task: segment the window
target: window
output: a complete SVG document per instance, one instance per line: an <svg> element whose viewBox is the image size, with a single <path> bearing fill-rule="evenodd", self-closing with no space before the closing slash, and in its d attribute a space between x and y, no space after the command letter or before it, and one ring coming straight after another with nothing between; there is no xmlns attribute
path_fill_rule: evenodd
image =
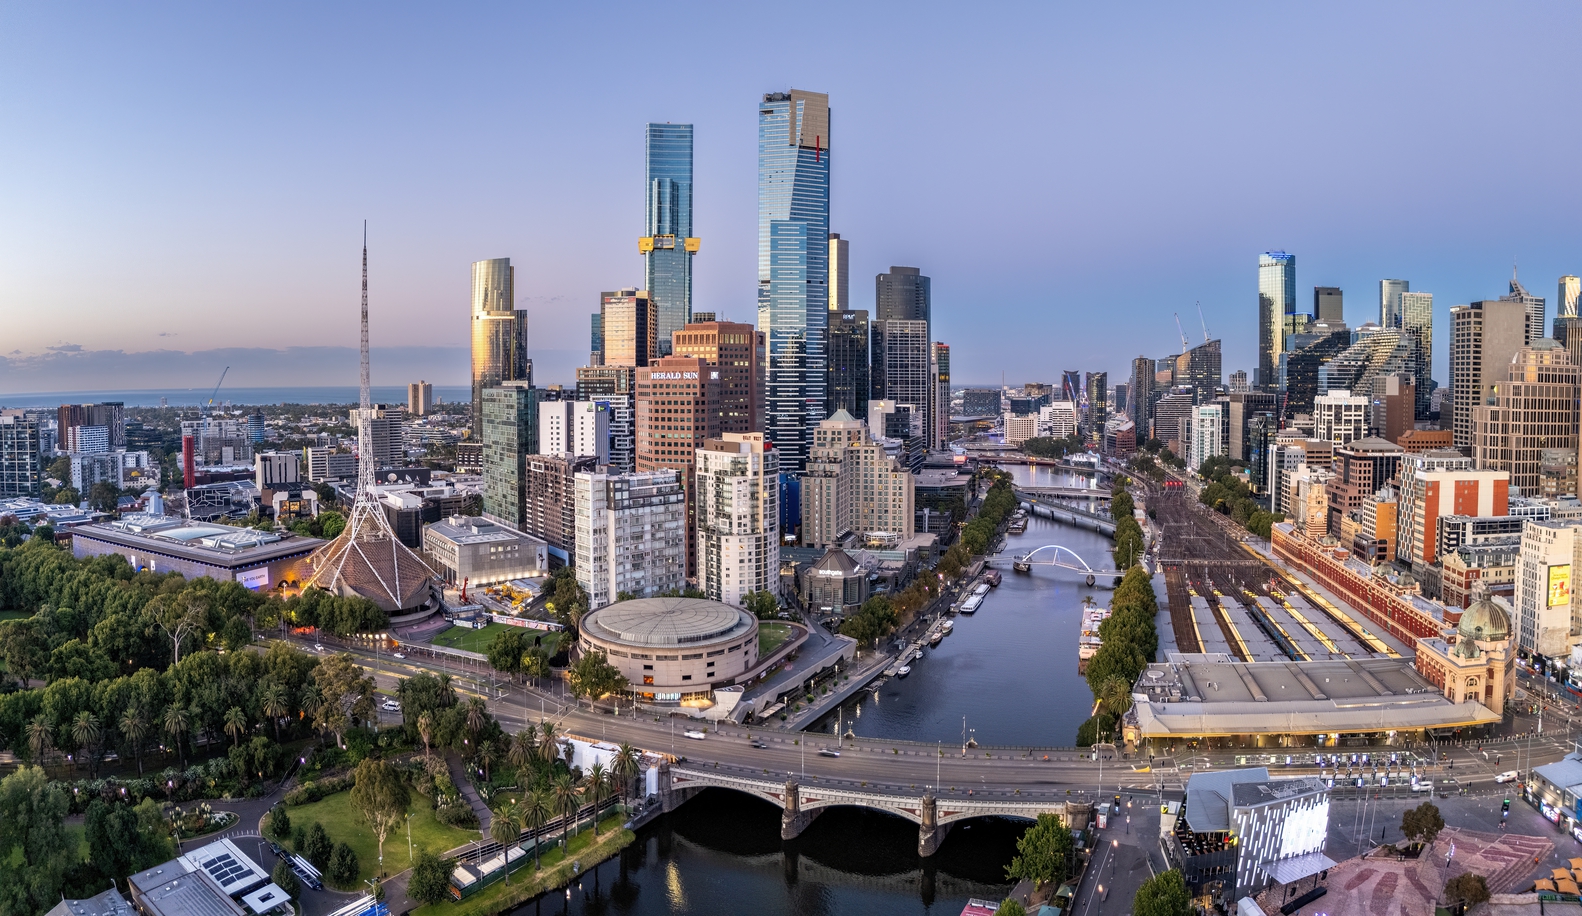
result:
<svg viewBox="0 0 1582 916"><path fill-rule="evenodd" d="M692 680L692 675L683 675L682 678L683 681L688 681Z"/></svg>
<svg viewBox="0 0 1582 916"><path fill-rule="evenodd" d="M654 670L654 666L650 664L643 665L643 670L650 671Z"/></svg>

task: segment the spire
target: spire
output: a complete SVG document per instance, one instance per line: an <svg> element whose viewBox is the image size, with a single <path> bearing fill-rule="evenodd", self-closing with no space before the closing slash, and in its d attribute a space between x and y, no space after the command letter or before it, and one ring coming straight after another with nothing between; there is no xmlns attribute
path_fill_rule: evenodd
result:
<svg viewBox="0 0 1582 916"><path fill-rule="evenodd" d="M373 484L374 472L371 426L371 407L368 317L368 265L366 219L364 225L364 242L362 252L361 330L360 353L360 396L358 441L359 459L358 500L360 501Z"/></svg>

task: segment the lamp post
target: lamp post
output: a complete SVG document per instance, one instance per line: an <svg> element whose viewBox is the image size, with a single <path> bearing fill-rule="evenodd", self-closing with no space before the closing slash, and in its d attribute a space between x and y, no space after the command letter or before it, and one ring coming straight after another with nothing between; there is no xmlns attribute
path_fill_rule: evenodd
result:
<svg viewBox="0 0 1582 916"><path fill-rule="evenodd" d="M411 864L415 857L413 853L413 847L411 835L411 821L412 815L409 811L406 816L408 837L409 839L409 865Z"/></svg>

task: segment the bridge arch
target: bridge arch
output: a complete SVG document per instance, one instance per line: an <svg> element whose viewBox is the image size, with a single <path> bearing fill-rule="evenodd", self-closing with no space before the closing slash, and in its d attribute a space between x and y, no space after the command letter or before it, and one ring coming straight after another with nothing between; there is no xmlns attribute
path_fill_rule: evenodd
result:
<svg viewBox="0 0 1582 916"><path fill-rule="evenodd" d="M1058 563L1059 556L1063 553L1068 555L1081 565L1082 570L1090 574L1096 574L1102 571L1092 567L1076 552L1062 545L1054 544L1047 544L1039 547L1027 554L1018 558L1019 562L1030 562L1037 555L1047 550L1053 552L1055 559L1051 561L1053 565L1065 565Z"/></svg>

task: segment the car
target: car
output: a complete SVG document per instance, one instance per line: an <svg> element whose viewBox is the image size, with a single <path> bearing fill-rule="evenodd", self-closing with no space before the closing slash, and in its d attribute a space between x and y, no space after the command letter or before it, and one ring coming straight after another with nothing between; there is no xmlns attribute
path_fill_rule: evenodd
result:
<svg viewBox="0 0 1582 916"><path fill-rule="evenodd" d="M325 647L321 644L315 644L314 649L318 652L323 652Z"/></svg>
<svg viewBox="0 0 1582 916"><path fill-rule="evenodd" d="M1519 777L1518 771L1505 771L1495 776L1495 783L1506 783L1516 781Z"/></svg>
<svg viewBox="0 0 1582 916"><path fill-rule="evenodd" d="M405 660L406 656L403 654L398 652L393 654L393 658L399 660Z"/></svg>
<svg viewBox="0 0 1582 916"><path fill-rule="evenodd" d="M1421 780L1411 787L1411 792L1426 792L1432 794L1435 789L1431 780Z"/></svg>
<svg viewBox="0 0 1582 916"><path fill-rule="evenodd" d="M824 747L817 752L819 756L837 758L841 756L840 751L834 748Z"/></svg>
<svg viewBox="0 0 1582 916"><path fill-rule="evenodd" d="M696 740L706 740L706 732L694 729L689 729L684 731L683 732L683 737Z"/></svg>
<svg viewBox="0 0 1582 916"><path fill-rule="evenodd" d="M753 738L750 742L751 747L759 749L765 749L770 746L762 738Z"/></svg>

